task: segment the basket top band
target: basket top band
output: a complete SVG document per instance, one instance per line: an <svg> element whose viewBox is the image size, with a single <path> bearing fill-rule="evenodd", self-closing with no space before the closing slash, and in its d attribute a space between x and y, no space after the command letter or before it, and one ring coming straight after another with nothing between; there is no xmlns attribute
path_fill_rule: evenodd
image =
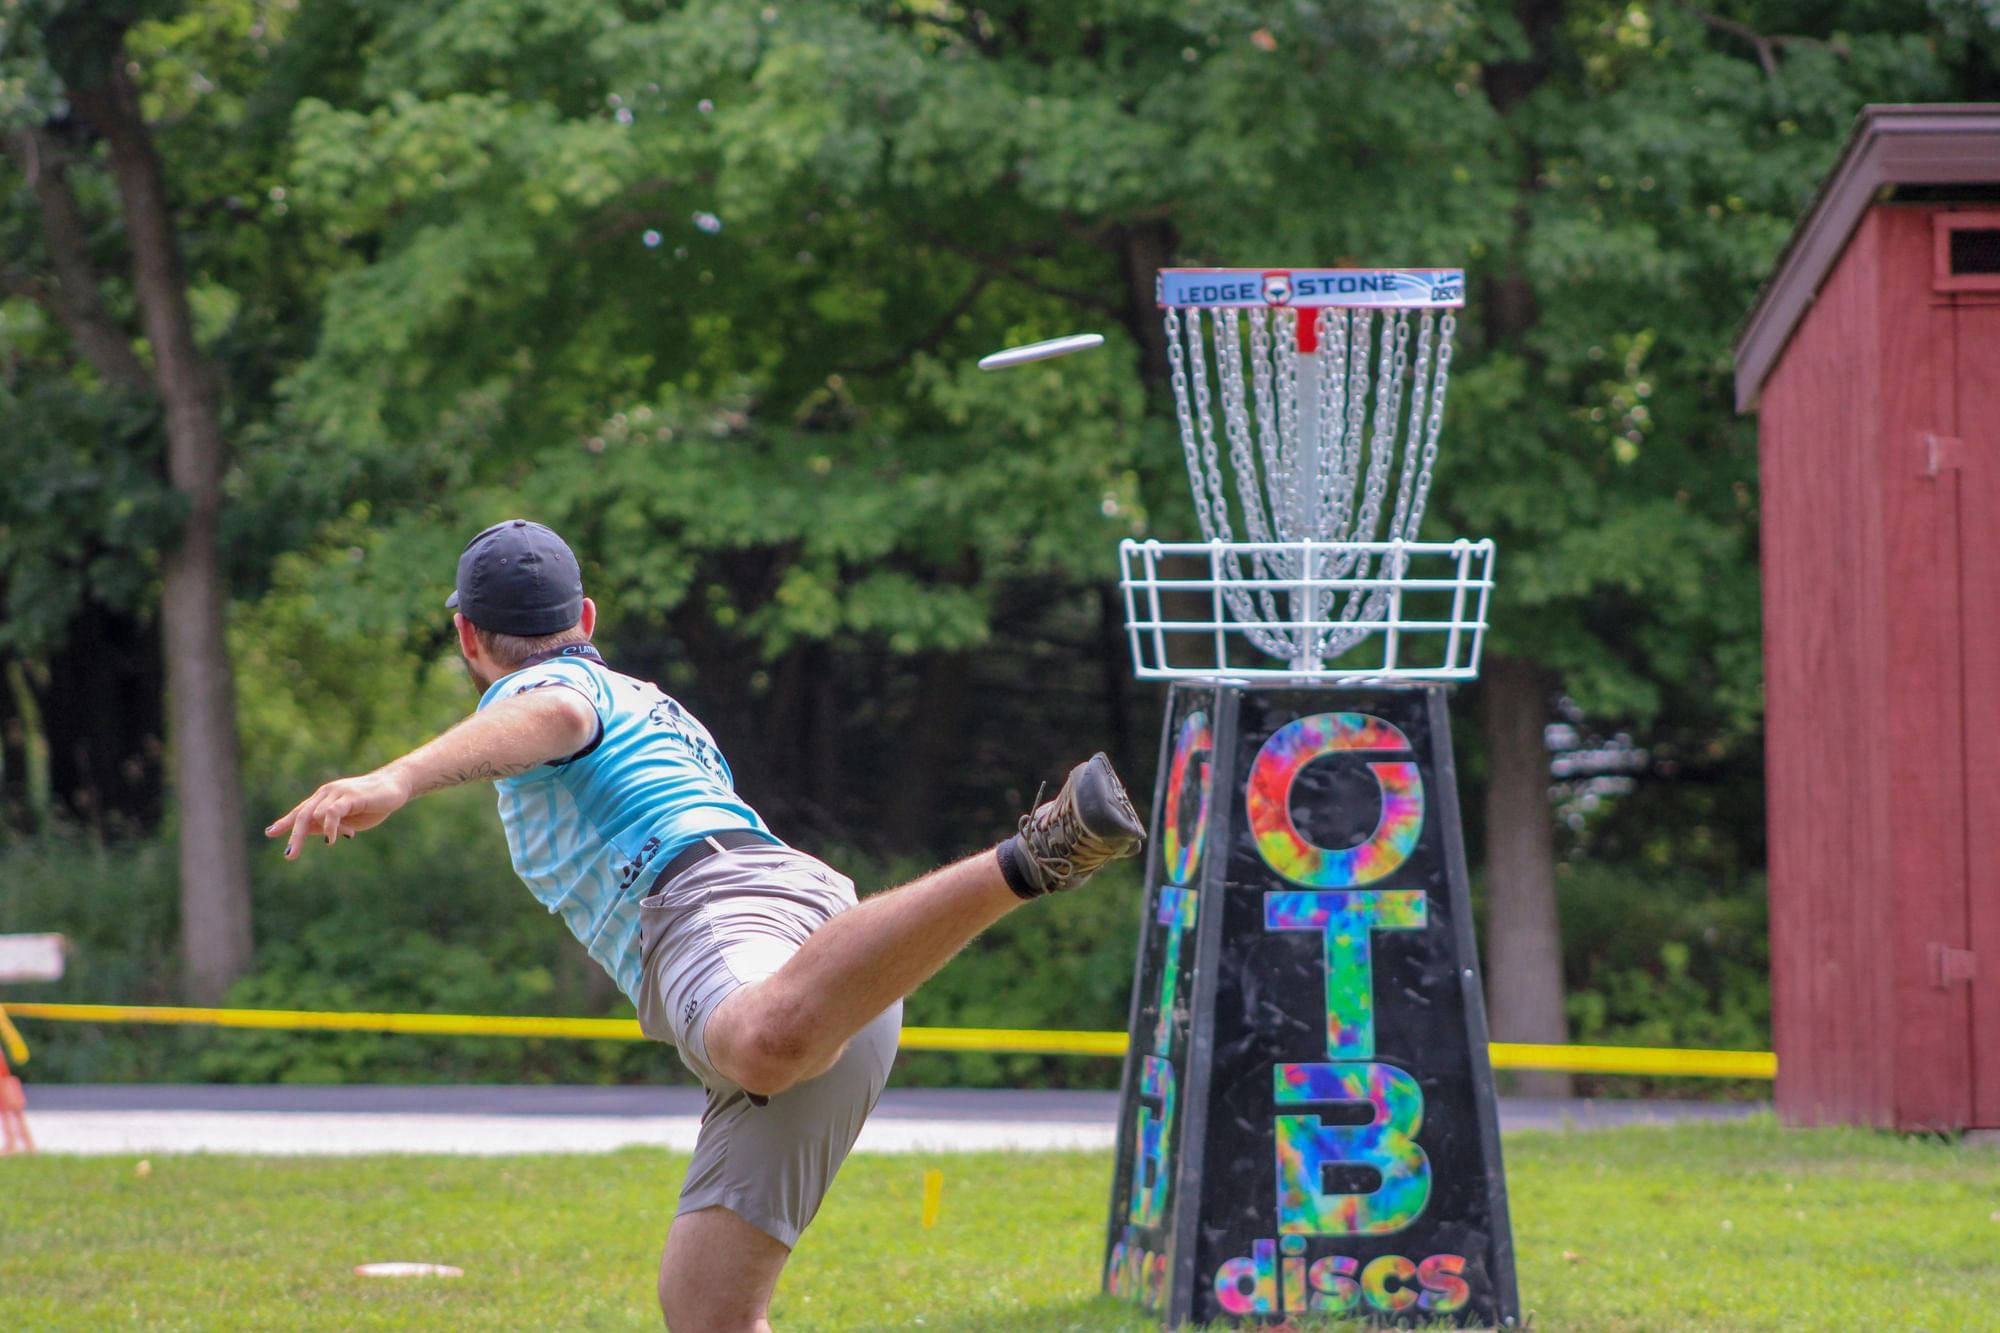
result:
<svg viewBox="0 0 2000 1333"><path fill-rule="evenodd" d="M1159 270L1155 296L1160 307L1190 308L1319 308L1324 307L1434 309L1462 308L1464 301L1464 277L1462 269L1314 269L1173 268Z"/></svg>

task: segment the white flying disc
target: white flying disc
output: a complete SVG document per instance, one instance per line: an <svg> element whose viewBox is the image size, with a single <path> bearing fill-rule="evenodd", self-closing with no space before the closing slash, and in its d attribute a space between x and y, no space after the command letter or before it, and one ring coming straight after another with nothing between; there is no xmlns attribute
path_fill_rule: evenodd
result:
<svg viewBox="0 0 2000 1333"><path fill-rule="evenodd" d="M354 1270L356 1275L375 1277L463 1277L463 1270L455 1266L418 1262L380 1262L357 1265Z"/></svg>
<svg viewBox="0 0 2000 1333"><path fill-rule="evenodd" d="M982 370L995 370L1060 356L1100 346L1105 339L1100 334L1078 334L1051 339L1005 349L988 355L977 363Z"/></svg>

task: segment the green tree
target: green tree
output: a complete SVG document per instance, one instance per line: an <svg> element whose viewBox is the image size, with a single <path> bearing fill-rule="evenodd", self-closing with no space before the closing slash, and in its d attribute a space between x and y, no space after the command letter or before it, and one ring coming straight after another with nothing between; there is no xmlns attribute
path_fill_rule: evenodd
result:
<svg viewBox="0 0 2000 1333"><path fill-rule="evenodd" d="M503 29L484 5L350 6L363 73L343 94L299 105L287 198L315 227L348 239L353 261L333 280L318 349L285 385L299 440L371 489L374 532L361 565L328 567L329 604L348 586L388 624L434 619L441 583L411 585L408 569L447 570L458 533L530 505L576 537L613 614L608 634L628 660L670 642L655 660L722 722L732 757L808 809L867 811L896 848L936 843L940 806L992 696L971 661L1003 661L1046 693L1090 692L1098 714L1130 712L1115 601L1102 596L1117 536L1192 529L1178 450L1166 434L1164 342L1151 287L1158 266L1278 253L1444 261L1476 245L1499 201L1483 184L1480 104L1442 75L1468 23L1452 6L1378 5L1282 25L1264 7L1109 4L1078 7L708 3L661 12L607 4L515 5ZM972 368L985 350L1082 327L1109 333L1109 353L1001 376ZM898 794L873 808L852 794L877 784ZM1393 152L1422 126L1433 152Z"/></svg>
<svg viewBox="0 0 2000 1333"><path fill-rule="evenodd" d="M5 451L12 479L0 531L0 585L8 611L0 648L7 658L17 723L33 708L48 720L52 768L74 768L58 785L73 810L106 829L105 810L145 824L157 816L158 735L165 720L180 860L183 977L191 997L214 1000L247 965L251 944L247 866L226 619L232 559L254 564L257 505L226 509L231 441L251 433L259 398L268 400L269 358L285 341L258 335L282 324L286 276L257 231L230 223L258 212L260 158L273 148L252 92L265 90L290 7L231 0L194 4L11 2L0 8L0 125L14 170L6 202L4 355L10 414Z"/></svg>
<svg viewBox="0 0 2000 1333"><path fill-rule="evenodd" d="M1674 753L1670 741L1655 758L1680 763L1756 746L1760 703L1754 427L1732 413L1730 336L1864 103L1976 96L1982 60L1971 31L1941 43L1932 18L1946 6L1741 4L1720 15L1689 4L1594 4L1523 0L1489 10L1493 48L1480 73L1513 203L1506 236L1483 265L1478 318L1484 340L1458 384L1453 444L1471 455L1470 476L1454 479L1445 503L1467 529L1496 534L1504 552L1493 649L1481 689L1487 746L1488 960L1494 1034L1506 1040L1563 1041L1565 1033L1543 730L1559 693L1592 715L1652 730L1663 716L1695 731L1711 754ZM1992 16L1958 15L1991 36Z"/></svg>
<svg viewBox="0 0 2000 1333"><path fill-rule="evenodd" d="M1125 529L1183 536L1191 526L1174 448L1162 428L1164 359L1150 276L1164 262L1465 263L1478 278L1453 397L1437 527L1499 536L1504 553L1493 657L1483 687L1494 1030L1516 1040L1564 1038L1545 725L1560 694L1599 717L1648 724L1670 710L1729 747L1753 745L1759 703L1752 435L1728 412L1728 334L1862 101L1950 95L1954 78L1918 4L1717 16L1681 5L1396 3L1321 10L1286 6L707 4L641 16L608 5L518 6L503 37L480 6L355 10L365 69L346 100L303 103L294 122L296 201L372 256L335 280L320 348L291 383L299 418L326 443L359 441L417 493L466 511L457 528L531 500L583 534L618 605L663 617L726 707L824 738L821 645L881 638L928 663L905 752L929 769L960 727L964 652L984 647L1007 587L1102 577L1082 562ZM1109 321L1113 355L1019 377L982 377L964 367L980 350ZM433 501L389 520L377 563L386 574L447 559Z"/></svg>
<svg viewBox="0 0 2000 1333"><path fill-rule="evenodd" d="M209 520L170 474L162 349L138 285L112 277L141 247L130 200L117 192L117 96L64 99L68 55L116 38L130 63L74 58L115 93L122 77L139 94L140 124L163 161L185 266L191 353L228 387L216 548L239 595L261 599L279 553L303 547L245 630L286 640L262 645L248 713L278 718L268 694L306 683L339 706L329 643L445 650L440 604L459 542L488 520L527 510L563 527L608 607L607 635L626 664L696 693L743 775L822 840L869 839L898 851L988 825L1025 795L1034 727L1057 740L1110 727L1129 761L1151 703L1124 686L1111 542L1194 530L1165 390L1152 272L1165 263L1463 264L1473 273L1432 529L1501 540L1492 662L1481 690L1495 1032L1557 1040L1563 1031L1544 734L1559 695L1601 723L1753 755L1757 712L1755 472L1749 434L1728 412L1728 336L1861 102L1991 92L1994 16L1975 0L1816 6L1365 0L1332 6L1096 0L1081 5L608 0L307 0L74 8L10 0L5 123L59 151L56 176L18 167L5 226L9 298L0 304L1 391L24 429L0 446L33 483L0 502L8 645L31 705L57 651L74 652L91 607L152 615L155 548ZM991 348L1042 335L1101 328L1104 354L985 376L970 367ZM67 180L78 226L51 226L46 192Z"/></svg>

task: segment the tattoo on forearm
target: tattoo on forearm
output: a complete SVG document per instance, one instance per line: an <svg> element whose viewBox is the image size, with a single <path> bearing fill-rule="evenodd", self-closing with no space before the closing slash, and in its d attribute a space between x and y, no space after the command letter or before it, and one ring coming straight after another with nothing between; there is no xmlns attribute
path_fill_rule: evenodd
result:
<svg viewBox="0 0 2000 1333"><path fill-rule="evenodd" d="M510 764L496 764L489 761L481 761L476 764L451 772L437 775L414 789L413 795L422 795L475 781L492 780L518 775L534 769L540 761L529 761Z"/></svg>

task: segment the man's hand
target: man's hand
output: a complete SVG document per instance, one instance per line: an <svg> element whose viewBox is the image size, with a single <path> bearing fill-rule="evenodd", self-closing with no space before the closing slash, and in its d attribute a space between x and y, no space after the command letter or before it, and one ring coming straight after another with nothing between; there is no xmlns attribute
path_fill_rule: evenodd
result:
<svg viewBox="0 0 2000 1333"><path fill-rule="evenodd" d="M266 829L267 837L289 836L284 856L295 859L309 835L322 834L329 845L344 832L349 836L377 826L410 800L413 793L407 780L386 770L358 777L346 778L327 783Z"/></svg>

